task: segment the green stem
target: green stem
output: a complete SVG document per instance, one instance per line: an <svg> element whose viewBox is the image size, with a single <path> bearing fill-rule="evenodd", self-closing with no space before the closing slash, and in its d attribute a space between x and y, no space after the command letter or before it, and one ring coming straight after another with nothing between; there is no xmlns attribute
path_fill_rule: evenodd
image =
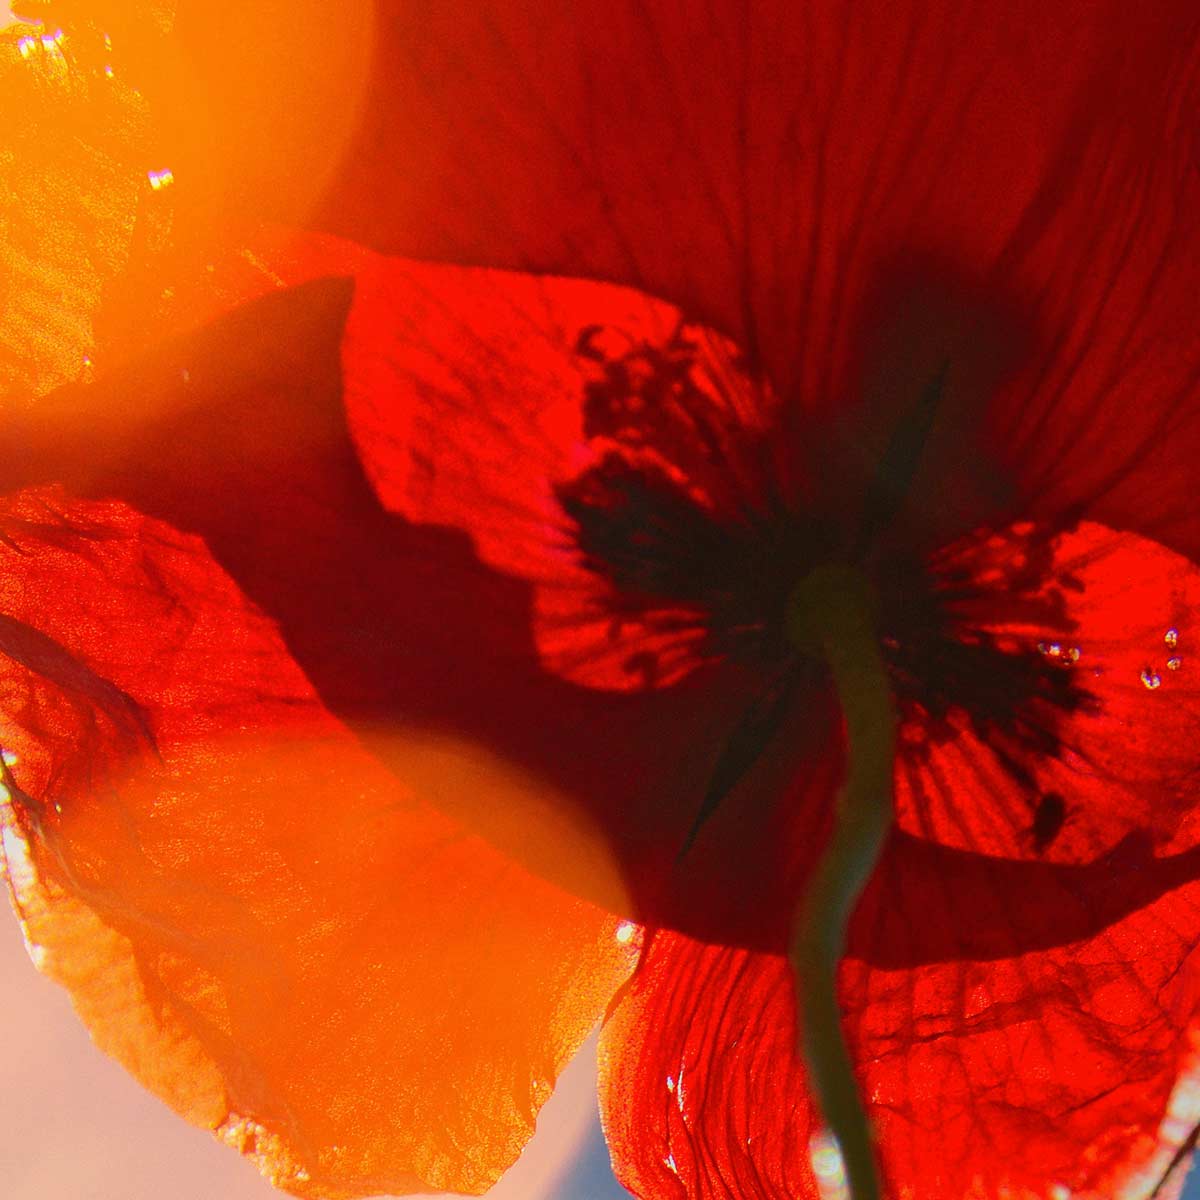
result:
<svg viewBox="0 0 1200 1200"><path fill-rule="evenodd" d="M881 1190L870 1127L842 1030L836 978L851 915L881 853L891 825L895 719L890 686L878 644L872 592L860 572L841 566L820 568L805 578L793 596L788 618L793 639L809 653L818 652L828 663L844 716L847 736L846 779L835 806L834 827L797 914L789 957L796 975L800 1012L800 1046L823 1116L841 1151L851 1200L880 1200Z"/></svg>

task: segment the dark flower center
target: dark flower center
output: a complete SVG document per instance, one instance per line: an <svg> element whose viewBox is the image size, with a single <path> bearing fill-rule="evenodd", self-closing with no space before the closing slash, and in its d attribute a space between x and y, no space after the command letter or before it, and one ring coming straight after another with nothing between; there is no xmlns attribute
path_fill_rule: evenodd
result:
<svg viewBox="0 0 1200 1200"><path fill-rule="evenodd" d="M805 448L792 445L737 361L727 356L714 372L712 344L700 345L703 335L680 324L663 345L631 344L595 326L583 331L576 350L594 368L585 393L584 431L597 455L589 467L556 490L583 564L601 580L617 633L631 620L662 628L667 621L702 633L701 657L732 658L764 674L762 697L731 737L702 810L711 812L771 738L787 709L790 678L822 667L788 639L786 609L797 583L822 564L852 560L866 574L878 597L879 639L903 725L900 753L917 761L966 723L1029 798L1032 836L1039 852L1051 844L1067 817L1059 794L1039 794L1032 763L1062 754L1061 718L1092 703L1073 670L1066 596L1077 584L1055 575L1051 542L1058 532L1025 525L970 532L965 544L991 538L986 578L969 555L919 553L888 532L891 514L902 506L937 404L944 372L921 389L909 412L902 415L855 514L830 516L828 506L798 503L784 482ZM1055 653L999 636L993 628L1014 616L1046 630ZM654 684L654 665L644 653L630 656L628 669Z"/></svg>

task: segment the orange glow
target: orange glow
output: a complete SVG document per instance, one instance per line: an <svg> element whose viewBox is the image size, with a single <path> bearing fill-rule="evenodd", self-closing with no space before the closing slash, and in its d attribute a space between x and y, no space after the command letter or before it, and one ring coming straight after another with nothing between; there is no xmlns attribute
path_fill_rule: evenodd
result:
<svg viewBox="0 0 1200 1200"><path fill-rule="evenodd" d="M0 1003L12 1027L22 1032L0 1058L0 1089L22 1101L7 1106L0 1154L5 1200L57 1200L84 1195L96 1200L280 1200L280 1193L212 1138L182 1122L95 1049L72 1010L66 993L32 971L15 921L0 921ZM561 1179L586 1132L595 1107L595 1047L590 1040L565 1073L538 1119L538 1131L518 1162L489 1193L488 1200L547 1200L562 1195Z"/></svg>
<svg viewBox="0 0 1200 1200"><path fill-rule="evenodd" d="M146 115L144 100L127 80L102 78L80 65L75 44L61 30L10 24L0 34L0 109L5 115L7 156L0 199L0 276L7 284L6 303L0 316L0 387L10 394L42 394L82 376L85 358L94 350L100 303L117 277L129 269L136 231L161 237L162 212L139 222L139 199L147 176L131 167L144 151Z"/></svg>
<svg viewBox="0 0 1200 1200"><path fill-rule="evenodd" d="M0 319L0 386L37 395L82 377L85 360L103 340L106 363L132 352L163 299L164 282L180 264L202 262L231 226L253 216L300 224L315 209L355 127L371 58L374 21L371 0L346 0L335 11L315 1L258 4L239 11L235 21L199 0L142 0L115 8L81 5L82 17L67 28L20 24L7 7L0 11L0 105L6 120L5 188L0 197L0 270L10 298Z"/></svg>
<svg viewBox="0 0 1200 1200"><path fill-rule="evenodd" d="M516 1158L555 1079L630 966L630 952L613 933L615 922L530 876L445 817L398 793L393 782L341 736L295 742L232 738L219 754L184 752L165 773L150 764L123 783L119 804L110 795L69 805L34 852L37 880L14 853L10 868L21 911L46 973L68 987L96 1042L180 1113L252 1158L270 1180L298 1194L367 1194L382 1190L483 1190Z"/></svg>
<svg viewBox="0 0 1200 1200"><path fill-rule="evenodd" d="M298 224L315 208L354 130L363 102L375 31L372 0L348 0L333 7L318 0L272 0L236 9L234 16L204 0L177 0L173 36L170 42L171 70L160 78L170 128L181 144L177 173L205 201L204 208L222 219L240 220L250 213Z"/></svg>

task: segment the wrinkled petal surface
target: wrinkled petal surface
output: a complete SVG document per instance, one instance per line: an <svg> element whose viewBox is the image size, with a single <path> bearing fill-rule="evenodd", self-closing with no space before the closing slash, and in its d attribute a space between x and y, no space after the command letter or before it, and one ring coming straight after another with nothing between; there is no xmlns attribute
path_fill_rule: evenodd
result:
<svg viewBox="0 0 1200 1200"><path fill-rule="evenodd" d="M135 58L129 70L105 74L106 56L99 34L67 37L60 27L19 25L0 30L0 110L6 118L0 156L0 386L7 397L45 393L64 383L89 377L102 323L114 314L114 280L138 275L170 226L170 202L152 187L147 173L155 167L150 109L142 90L146 83L145 58ZM133 288L122 300L133 304Z"/></svg>
<svg viewBox="0 0 1200 1200"><path fill-rule="evenodd" d="M244 255L207 274L198 296L180 289L178 322L185 327L230 307L235 311L86 389L64 389L47 400L22 430L24 478L60 479L77 494L118 499L201 537L247 597L277 624L291 652L331 712L352 726L382 760L444 807L543 875L643 921L703 926L710 935L759 942L780 938L827 813L821 803L839 766L826 691L815 683L763 754L684 862L676 861L726 738L764 685L764 672L688 652L687 634L655 628L660 609L614 613L609 583L582 566L551 488L587 469L611 438L587 432L586 385L594 362L577 351L579 329L607 321L623 341L655 338L677 327L673 313L622 288L383 260L333 241L293 241ZM442 749L450 743L521 774L525 800L497 806L486 789L440 785ZM701 371L726 367L720 342L697 330ZM675 656L661 672L644 666L666 648ZM725 389L707 402L748 403ZM681 437L675 452L696 455L693 441ZM752 428L756 413L738 409L739 423ZM811 792L815 803L776 803Z"/></svg>
<svg viewBox="0 0 1200 1200"><path fill-rule="evenodd" d="M594 1024L631 963L611 918L530 875L388 772L326 711L267 618L248 603L199 542L113 504L83 505L50 493L28 493L4 506L4 734L12 799L5 839L14 894L42 969L66 985L99 1044L179 1111L252 1156L272 1179L295 1193L339 1197L432 1190L483 1191L517 1155L559 1071ZM443 787L485 785L503 805L503 776L445 752Z"/></svg>
<svg viewBox="0 0 1200 1200"><path fill-rule="evenodd" d="M878 1136L883 1170L898 1195L943 1200L1004 1195L1026 1199L1146 1197L1197 1119L1194 1097L1196 992L1194 954L1197 884L1168 884L1161 894L1085 936L1053 941L1056 913L1093 904L1107 890L1138 888L1139 863L1082 879L1060 868L1028 906L1008 903L1024 880L992 876L977 863L958 866L947 852L913 852L902 837L895 842L858 915L839 983L845 1028ZM659 934L605 1029L601 1094L605 1124L619 1179L646 1200L755 1197L808 1200L838 1195L839 1166L813 1112L794 1047L795 1000L786 959ZM993 945L986 949L972 935L974 920L990 929Z"/></svg>

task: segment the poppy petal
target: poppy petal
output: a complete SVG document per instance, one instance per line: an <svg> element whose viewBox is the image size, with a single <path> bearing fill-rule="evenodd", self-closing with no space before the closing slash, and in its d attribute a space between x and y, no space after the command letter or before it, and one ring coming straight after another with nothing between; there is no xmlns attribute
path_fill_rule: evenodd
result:
<svg viewBox="0 0 1200 1200"><path fill-rule="evenodd" d="M1139 211L1165 218L1172 198L1185 231L1187 204L1170 187L1182 179L1187 78L1197 36L1190 4L1162 4L1132 27L1117 3L1024 4L1000 12L985 3L893 4L862 18L851 5L584 4L571 7L490 0L486 3L376 5L375 55L360 124L316 219L322 228L411 257L608 279L661 296L750 349L787 397L815 407L844 402L863 305L896 257L930 256L978 281L998 275L1049 289L1047 309L1061 309L1083 285L1093 299L1119 273L1130 297L1149 285L1161 229L1147 230L1142 261L1123 262L1119 230L1098 244L1091 233L1114 209L1094 202L1084 235L1057 213L1081 219L1100 171L1107 171L1105 196L1133 215L1141 185L1151 189ZM277 202L277 139L254 97L259 59L215 52L226 40L208 6L190 0L179 19L184 44L253 176L258 158L260 186L245 189L265 210ZM277 47L290 35L269 20L273 3L256 8ZM308 71L292 87L303 104Z"/></svg>
<svg viewBox="0 0 1200 1200"><path fill-rule="evenodd" d="M481 1192L516 1158L559 1071L592 1027L629 967L630 949L615 937L616 920L530 875L388 772L325 709L267 618L247 602L198 541L113 503L85 504L48 492L27 492L4 508L5 706L6 850L15 897L40 966L68 988L99 1044L182 1114L249 1154L272 1180L300 1195L339 1197L432 1190ZM438 766L459 773L442 787L486 785L505 804L503 771L444 751Z"/></svg>
<svg viewBox="0 0 1200 1200"><path fill-rule="evenodd" d="M673 314L625 289L382 260L332 239L289 240L215 264L197 297L177 288L179 325L226 314L87 388L56 392L15 435L25 450L12 483L57 479L78 495L117 498L202 538L248 598L278 623L290 650L330 711L354 728L381 758L430 797L439 777L432 745L450 739L523 773L531 785L519 819L479 788L446 788L435 800L539 872L620 912L757 942L769 911L785 923L800 866L811 856L814 836L782 834L826 819L822 805L777 804L774 797L825 786L839 754L827 733L833 715L820 682L806 677L769 747L710 821L684 862L676 861L709 789L723 746L765 689L761 669L679 654L685 672L628 670L625 662L686 641L656 642L655 611L624 614L615 639L610 583L582 566L564 531L550 484L585 469L595 456L584 433L587 354L575 353L581 323L612 315L617 332L636 336L677 329ZM567 822L580 825L582 848L602 838L608 849L576 858L553 846ZM743 392L720 392L752 429L756 414ZM813 771L796 781L796 748L808 747ZM681 435L668 448L680 456L708 453ZM719 346L699 330L696 343L724 367ZM424 738L422 755L395 734L398 725ZM732 890L745 901L732 909L723 898Z"/></svg>
<svg viewBox="0 0 1200 1200"><path fill-rule="evenodd" d="M987 436L1013 483L1015 504L1025 516L1050 520L1079 513L1115 528L1134 530L1200 562L1200 527L1190 481L1200 434L1196 399L1200 378L1200 344L1190 312L1200 273L1200 256L1187 214L1200 196L1192 118L1200 93L1200 24L1184 7L1176 28L1143 29L1127 53L1118 54L1074 119L1075 131L1005 251L995 276L1038 328L1023 369L990 407ZM1172 40L1145 56L1163 32ZM1149 68L1162 72L1153 83L1141 73ZM1135 92L1147 102L1126 106ZM1095 88L1109 92L1108 100L1098 100ZM1095 120L1105 109L1117 119Z"/></svg>
<svg viewBox="0 0 1200 1200"><path fill-rule="evenodd" d="M795 1000L792 979L785 960L732 947L706 944L663 931L648 938L636 974L619 997L601 1035L600 1112L618 1180L642 1200L753 1197L807 1200L817 1195L807 1148L819 1125L800 1068L795 1062Z"/></svg>
<svg viewBox="0 0 1200 1200"><path fill-rule="evenodd" d="M1148 901L1066 943L1052 937L1058 914L1137 887L1146 864L1111 864L1087 880L1050 867L1035 900L1014 909L1009 900L1023 880L1001 878L899 838L859 909L839 982L845 1027L875 1128L884 1176L930 1200L958 1200L962 1195L1101 1198L1146 1196L1167 1168L1198 1117L1194 1093L1195 945L1198 899L1195 866ZM819 1126L794 1051L795 1000L787 959L660 933L648 942L645 958L605 1027L601 1105L619 1179L645 1200L755 1196L796 1199L838 1196L838 1165ZM989 929L991 946L976 939L976 919Z"/></svg>
<svg viewBox="0 0 1200 1200"><path fill-rule="evenodd" d="M698 576L705 568L706 530L759 498L762 483L744 463L753 438L766 436L774 399L747 376L732 345L702 327L686 325L678 311L630 289L572 280L437 266L364 255L343 347L345 403L368 476L384 507L411 520L464 530L484 563L534 584L534 636L547 669L585 686L621 690L668 686L705 659L705 613L698 603L650 592L642 609L631 608L588 557L584 534L572 518L570 505L611 507L604 536L645 564L688 553L679 546L688 533L698 538L691 565ZM663 541L674 535L674 546L655 543L657 510L641 494L648 478L668 495Z"/></svg>
<svg viewBox="0 0 1200 1200"><path fill-rule="evenodd" d="M926 677L956 690L949 708L939 707L936 695L905 707L896 780L899 825L919 836L1001 857L1089 863L1132 835L1144 838L1163 854L1195 845L1194 780L1200 761L1195 732L1200 724L1200 696L1188 652L1200 600L1200 569L1178 554L1144 538L1087 522L1057 535L1029 523L995 533L983 532L938 552L930 566L947 604L960 654L992 648L973 680L963 677L969 660L926 646ZM1037 690L1014 708L1006 691L1016 666L1037 679Z"/></svg>
<svg viewBox="0 0 1200 1200"><path fill-rule="evenodd" d="M1079 868L1016 864L949 852L898 836L855 915L840 990L847 1031L875 1109L887 1169L893 1178L928 1180L931 1197L968 1195L974 1178L983 1179L983 1194L1017 1193L1106 1197L1147 1195L1173 1161L1175 1151L1200 1118L1194 1102L1198 867L1194 851L1158 861L1132 840L1096 864Z"/></svg>
<svg viewBox="0 0 1200 1200"><path fill-rule="evenodd" d="M139 490L138 504L177 522L184 519L150 479L168 457L163 448L200 438L197 394L247 392L287 356L269 342L283 320L335 326L339 304L330 283L321 302L315 280L327 275L354 279L340 352L343 417L334 415L304 434L321 453L361 456L362 470L384 509L417 523L454 528L467 535L483 563L534 585L534 634L547 668L587 686L625 690L668 685L696 667L706 656L702 598L652 593L631 609L588 558L561 491L590 489L615 510L609 518L644 561L667 547L699 578L708 569L708 524L735 518L763 499L751 452L759 452L775 404L771 394L749 378L731 345L702 327L685 325L678 311L628 288L386 259L333 239L263 238L255 246L207 265L202 289L174 298L172 327L189 328L291 284L310 283L309 300L277 301L196 346L175 348L170 365L157 353L155 382L120 377L104 384L140 394L138 407L103 403L99 392L65 391L31 417L21 435L32 457L21 478L60 478L73 467L72 487L120 495ZM665 491L678 525L665 528L664 547L640 545L653 512L601 473L618 461L636 485L643 474ZM189 477L187 489L195 499L214 484ZM679 533L694 535L698 545L681 551ZM283 451L263 444L258 451L278 460ZM66 463L66 441L75 444L74 464ZM672 387L686 393L678 399L658 391ZM174 491L183 491L175 464Z"/></svg>
<svg viewBox="0 0 1200 1200"><path fill-rule="evenodd" d="M148 170L153 167L151 122L137 60L129 70L113 71L98 30L78 30L68 37L60 26L16 25L0 30L0 110L6 114L3 151L4 188L0 192L0 277L3 281L3 301L0 305L0 386L7 397L43 394L64 383L89 377L96 350L97 326L117 307L114 280L139 273L170 225L170 200L151 185ZM120 301L133 304L131 293Z"/></svg>

